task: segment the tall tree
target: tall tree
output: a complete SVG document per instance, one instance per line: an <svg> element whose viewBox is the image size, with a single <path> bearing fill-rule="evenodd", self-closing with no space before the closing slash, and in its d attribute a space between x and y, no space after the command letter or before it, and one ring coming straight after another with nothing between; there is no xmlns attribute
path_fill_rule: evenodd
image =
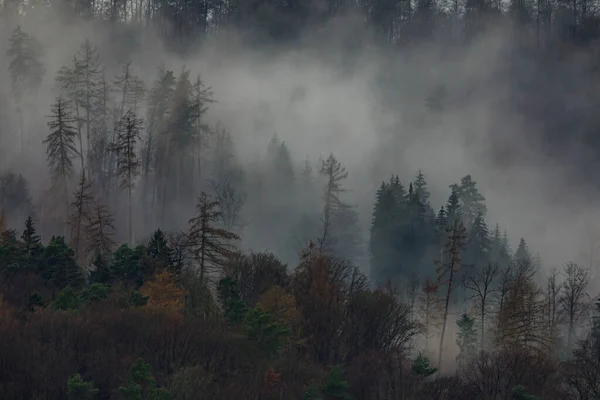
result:
<svg viewBox="0 0 600 400"><path fill-rule="evenodd" d="M427 205L429 202L430 193L427 187L427 184L424 175L420 169L414 182L414 191L416 195L423 204Z"/></svg>
<svg viewBox="0 0 600 400"><path fill-rule="evenodd" d="M570 358L573 347L573 340L575 333L575 329L577 324L587 311L590 303L588 295L586 291L588 283L588 271L574 263L567 263L562 270L565 278L559 298L559 302L560 308L566 317L568 325L567 338L567 351Z"/></svg>
<svg viewBox="0 0 600 400"><path fill-rule="evenodd" d="M447 226L447 238L445 256L445 262L439 262L437 270L437 279L440 286L447 286L444 303L444 310L439 348L438 361L438 367L441 371L441 365L443 357L443 349L450 299L452 294L454 281L462 266L461 254L465 249L467 237L467 232L461 220L457 219L452 226Z"/></svg>
<svg viewBox="0 0 600 400"><path fill-rule="evenodd" d="M474 302L475 309L479 319L480 325L479 329L480 337L480 348L483 349L486 345L485 338L486 324L487 318L490 312L490 307L492 300L492 296L496 291L496 281L500 272L499 268L497 264L489 264L482 269L478 269L475 274L465 275L464 287L469 291L469 299Z"/></svg>
<svg viewBox="0 0 600 400"><path fill-rule="evenodd" d="M13 30L9 40L9 48L6 55L10 58L9 71L11 79L11 93L15 101L20 124L21 150L23 150L24 144L24 117L25 107L30 108L34 104L25 104L26 100L30 99L40 87L45 73L45 68L42 62L43 51L41 46L37 39L24 32L19 25Z"/></svg>
<svg viewBox="0 0 600 400"><path fill-rule="evenodd" d="M114 224L114 218L106 206L103 205L97 200L90 217L84 228L86 236L86 255L94 254L94 257L99 257L105 260L108 255L112 252L116 245L114 238L115 229Z"/></svg>
<svg viewBox="0 0 600 400"><path fill-rule="evenodd" d="M456 184L451 185L452 189L456 194L460 203L461 215L466 228L471 229L473 222L480 213L484 218L487 212L487 208L485 204L485 199L478 189L474 180L473 182L471 175L467 175L461 179L460 185Z"/></svg>
<svg viewBox="0 0 600 400"><path fill-rule="evenodd" d="M342 187L341 182L347 178L348 173L339 161L331 153L326 160L323 160L319 172L326 180L324 191L324 204L322 222L322 232L318 240L320 253L326 251L335 241L331 234L332 226L335 215L344 204L339 196L347 190Z"/></svg>
<svg viewBox="0 0 600 400"><path fill-rule="evenodd" d="M75 146L74 140L77 134L72 125L73 119L69 109L69 104L59 96L52 107L52 111L51 120L47 123L50 130L49 136L42 142L48 146L46 150L49 168L52 175L53 189L55 191L62 189L63 199L65 206L65 229L69 213L68 188L68 181L72 175L74 170L73 165L73 159L77 156L82 156L77 150ZM82 166L82 174L84 170L83 158L81 158Z"/></svg>
<svg viewBox="0 0 600 400"><path fill-rule="evenodd" d="M222 265L224 261L236 254L230 241L239 240L237 235L222 228L217 228L216 225L220 222L222 213L219 209L219 202L215 200L208 194L202 192L198 200L197 208L197 215L189 221L190 226L188 236L188 246L192 248L197 263L199 268L200 278L203 280L209 278L209 274Z"/></svg>
<svg viewBox="0 0 600 400"><path fill-rule="evenodd" d="M456 342L459 348L459 353L457 356L458 368L463 369L472 362L472 358L477 354L477 331L475 327L475 319L464 312L456 322L458 329Z"/></svg>
<svg viewBox="0 0 600 400"><path fill-rule="evenodd" d="M529 262L533 261L532 258L531 254L524 238L521 238L517 250L514 255L515 262L519 263L520 262Z"/></svg>
<svg viewBox="0 0 600 400"><path fill-rule="evenodd" d="M87 181L84 173L82 173L77 189L74 194L74 198L71 204L73 211L70 216L69 220L69 224L71 228L71 237L74 248L76 261L80 261L81 255L81 245L83 237L83 231L85 226L89 223L94 204L94 198L91 192L92 182Z"/></svg>
<svg viewBox="0 0 600 400"><path fill-rule="evenodd" d="M143 122L141 119L137 118L133 111L129 110L123 117L120 123L116 140L111 146L111 150L117 154L117 175L120 180L120 187L127 190L128 204L128 228L130 245L133 246L135 240L134 236L133 215L132 190L134 186L134 180L139 173L140 163L137 153L137 142L141 139L140 132Z"/></svg>

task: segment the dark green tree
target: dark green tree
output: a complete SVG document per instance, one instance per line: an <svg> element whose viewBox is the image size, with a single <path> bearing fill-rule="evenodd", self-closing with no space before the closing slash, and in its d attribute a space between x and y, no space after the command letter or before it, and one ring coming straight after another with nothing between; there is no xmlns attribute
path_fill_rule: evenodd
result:
<svg viewBox="0 0 600 400"><path fill-rule="evenodd" d="M532 261L532 257L528 247L524 238L521 238L517 250L514 255L514 259L516 263L524 262L528 262Z"/></svg>
<svg viewBox="0 0 600 400"><path fill-rule="evenodd" d="M48 244L44 249L40 261L39 270L42 277L56 288L61 289L68 286L74 288L80 288L85 282L84 276L80 268L76 263L74 259L74 252L66 243L63 237L52 237Z"/></svg>
<svg viewBox="0 0 600 400"><path fill-rule="evenodd" d="M69 400L92 400L96 398L98 394L99 390L94 387L94 383L90 381L83 380L80 374L76 372L67 382L67 392Z"/></svg>
<svg viewBox="0 0 600 400"><path fill-rule="evenodd" d="M477 215L481 214L485 218L487 211L485 203L485 199L481 194L476 186L476 182L472 180L471 175L467 175L461 179L460 185L454 184L450 186L456 194L460 203L460 209L464 224L467 229L470 229Z"/></svg>

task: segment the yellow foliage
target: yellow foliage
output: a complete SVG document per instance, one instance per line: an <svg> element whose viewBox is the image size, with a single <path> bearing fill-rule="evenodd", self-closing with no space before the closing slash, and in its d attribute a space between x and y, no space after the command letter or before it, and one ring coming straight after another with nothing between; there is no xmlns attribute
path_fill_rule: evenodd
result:
<svg viewBox="0 0 600 400"><path fill-rule="evenodd" d="M265 311L275 316L280 321L293 325L299 322L300 314L296 305L296 298L291 294L286 293L284 289L281 286L275 285L268 290L261 296L257 305Z"/></svg>
<svg viewBox="0 0 600 400"><path fill-rule="evenodd" d="M160 271L154 275L152 279L144 283L140 290L140 293L149 297L146 307L157 310L166 311L170 313L177 313L183 309L185 300L185 291L176 285L175 277L169 271Z"/></svg>

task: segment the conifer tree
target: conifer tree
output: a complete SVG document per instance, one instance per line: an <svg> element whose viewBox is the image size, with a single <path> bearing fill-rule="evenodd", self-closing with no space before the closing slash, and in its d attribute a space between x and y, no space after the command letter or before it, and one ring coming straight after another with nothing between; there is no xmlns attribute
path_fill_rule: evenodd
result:
<svg viewBox="0 0 600 400"><path fill-rule="evenodd" d="M478 214L482 214L484 218L487 212L485 204L485 199L478 190L475 181L473 181L471 175L467 175L461 179L460 185L455 184L450 186L456 194L460 203L461 215L466 228L470 229L474 221Z"/></svg>
<svg viewBox="0 0 600 400"><path fill-rule="evenodd" d="M73 119L70 112L68 103L59 96L52 108L52 115L48 125L50 132L48 136L43 142L47 147L46 151L49 167L52 175L53 187L55 191L62 189L65 205L65 224L69 214L68 189L68 181L72 175L74 170L73 165L73 160L77 155L81 156L75 147L74 140L76 133L72 126ZM83 172L83 158L81 158Z"/></svg>
<svg viewBox="0 0 600 400"><path fill-rule="evenodd" d="M465 227L460 219L455 219L452 226L447 226L447 232L448 236L446 244L445 259L447 261L438 263L437 274L437 281L440 286L447 286L444 302L444 310L440 340L438 359L438 367L441 368L444 340L448 314L450 298L453 292L453 286L457 274L460 270L462 266L461 254L465 249L467 234Z"/></svg>
<svg viewBox="0 0 600 400"><path fill-rule="evenodd" d="M33 221L31 217L28 217L26 221L25 228L21 237L26 248L28 254L33 248L41 243L41 238L36 234L36 230Z"/></svg>
<svg viewBox="0 0 600 400"><path fill-rule="evenodd" d="M219 209L219 203L203 191L198 199L197 210L197 215L189 221L190 227L188 235L188 246L191 247L199 268L200 278L203 280L209 277L208 274L212 272L235 254L231 241L240 239L237 235L224 229L215 227L221 217L221 213Z"/></svg>
<svg viewBox="0 0 600 400"><path fill-rule="evenodd" d="M443 304L438 294L439 285L429 279L427 279L422 287L420 302L421 308L421 313L423 317L422 323L423 327L423 334L425 338L425 351L429 352L429 339L439 330L441 323L441 318L443 310Z"/></svg>
<svg viewBox="0 0 600 400"><path fill-rule="evenodd" d="M33 37L23 31L19 25L13 30L9 40L9 48L6 54L10 58L9 71L11 79L11 93L15 101L20 123L21 147L23 150L24 142L24 117L25 107L30 108L32 105L24 103L39 89L42 82L45 69L41 59L43 55L42 48L39 42Z"/></svg>
<svg viewBox="0 0 600 400"><path fill-rule="evenodd" d="M85 114L84 120L86 129L87 147L87 153L89 153L91 148L91 135L94 125L94 118L101 96L103 84L102 69L98 52L96 47L92 45L88 38L81 45L79 50L75 55L75 70L76 78L79 83L77 93L78 103Z"/></svg>
<svg viewBox="0 0 600 400"><path fill-rule="evenodd" d="M451 227L457 219L461 218L461 207L459 202L459 198L457 192L455 188L453 188L450 196L447 202L446 209L446 218L447 222Z"/></svg>
<svg viewBox="0 0 600 400"><path fill-rule="evenodd" d="M9 226L22 226L29 216L35 221L37 217L31 197L28 182L22 175L8 171L0 175L0 205L6 213L6 224Z"/></svg>
<svg viewBox="0 0 600 400"><path fill-rule="evenodd" d="M457 357L458 366L459 370L465 368L476 354L477 350L477 332L475 326L475 320L466 313L463 313L456 323L457 323L458 329L456 342L459 348L459 353Z"/></svg>
<svg viewBox="0 0 600 400"><path fill-rule="evenodd" d="M491 246L488 229L486 223L482 214L481 213L477 215L469 232L469 243L467 247L467 263L476 268L480 267L483 265L487 265L489 261Z"/></svg>
<svg viewBox="0 0 600 400"><path fill-rule="evenodd" d="M515 253L514 258L516 263L523 262L531 262L532 258L525 240L521 238L516 252Z"/></svg>
<svg viewBox="0 0 600 400"><path fill-rule="evenodd" d="M376 194L376 198L371 222L369 247L371 267L372 274L375 281L381 283L391 277L394 264L397 258L394 253L394 246L392 240L392 235L394 224L394 215L396 204L395 198L390 186L383 181Z"/></svg>
<svg viewBox="0 0 600 400"><path fill-rule="evenodd" d="M108 256L116 245L114 238L115 227L114 226L114 218L110 213L107 207L97 201L84 228L86 236L86 256L90 254L104 258Z"/></svg>
<svg viewBox="0 0 600 400"><path fill-rule="evenodd" d="M427 187L427 183L426 183L424 175L421 170L419 170L416 178L414 184L414 190L419 199L423 204L427 205L429 202L430 193Z"/></svg>
<svg viewBox="0 0 600 400"><path fill-rule="evenodd" d="M120 184L121 188L126 189L128 198L128 228L130 245L134 244L132 198L132 189L134 185L134 180L139 172L140 163L136 151L136 146L139 139L140 141L140 131L143 123L141 119L136 118L135 113L129 110L122 118L115 143L111 146L111 150L117 154L117 174L120 180Z"/></svg>

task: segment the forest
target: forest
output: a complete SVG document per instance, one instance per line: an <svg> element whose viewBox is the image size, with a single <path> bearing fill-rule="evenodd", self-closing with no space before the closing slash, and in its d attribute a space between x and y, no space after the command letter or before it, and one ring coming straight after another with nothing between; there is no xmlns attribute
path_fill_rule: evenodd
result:
<svg viewBox="0 0 600 400"><path fill-rule="evenodd" d="M600 318L598 240L580 231L579 219L595 221L597 138L599 4L590 0L514 0L506 2L483 0L182 0L164 1L5 0L0 3L0 383L0 400L69 399L177 400L204 399L507 400L600 399ZM518 177L518 185L498 179Z"/></svg>

